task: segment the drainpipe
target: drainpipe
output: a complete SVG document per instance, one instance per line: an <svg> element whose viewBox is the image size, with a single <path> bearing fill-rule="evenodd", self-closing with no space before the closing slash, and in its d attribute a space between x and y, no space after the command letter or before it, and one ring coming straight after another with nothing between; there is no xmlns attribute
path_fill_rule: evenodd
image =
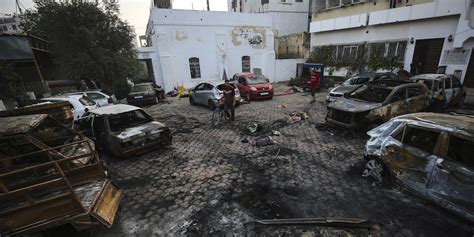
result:
<svg viewBox="0 0 474 237"><path fill-rule="evenodd" d="M207 11L210 11L210 7L209 0L206 1L207 5Z"/></svg>
<svg viewBox="0 0 474 237"><path fill-rule="evenodd" d="M308 15L308 19L307 32L310 32L310 24L312 20L312 4L314 0L310 0L309 3Z"/></svg>

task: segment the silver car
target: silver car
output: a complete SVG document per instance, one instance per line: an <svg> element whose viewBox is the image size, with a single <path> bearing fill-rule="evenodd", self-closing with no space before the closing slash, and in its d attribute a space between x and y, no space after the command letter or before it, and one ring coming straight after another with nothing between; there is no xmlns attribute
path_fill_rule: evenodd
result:
<svg viewBox="0 0 474 237"><path fill-rule="evenodd" d="M195 105L198 104L207 106L211 109L214 110L218 104L218 100L222 98L223 94L223 89L224 85L223 81L219 81L215 82L207 82L199 84L192 90L189 99L191 105ZM242 101L239 90L235 86L235 93L238 106Z"/></svg>

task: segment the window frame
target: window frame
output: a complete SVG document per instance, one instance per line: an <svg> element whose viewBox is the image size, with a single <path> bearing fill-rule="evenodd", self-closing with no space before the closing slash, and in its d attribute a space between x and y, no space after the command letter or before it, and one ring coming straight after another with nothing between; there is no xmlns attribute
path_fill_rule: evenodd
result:
<svg viewBox="0 0 474 237"><path fill-rule="evenodd" d="M449 157L450 146L451 140L454 137L458 138L456 139L461 139L474 143L474 140L469 138L462 135L461 136L456 134L450 133L448 131L447 135L448 135L447 145L446 149L445 154L443 157L452 162L454 162L462 166L464 166L469 168L472 170L474 170L474 162L473 160L473 164L466 164L465 162Z"/></svg>
<svg viewBox="0 0 474 237"><path fill-rule="evenodd" d="M202 78L200 64L200 59L197 57L192 57L188 59L189 65L189 67L191 79L200 79Z"/></svg>
<svg viewBox="0 0 474 237"><path fill-rule="evenodd" d="M247 55L245 55L241 57L241 66L242 72L246 73L250 73L251 71L251 57ZM248 70L247 68L248 66Z"/></svg>
<svg viewBox="0 0 474 237"><path fill-rule="evenodd" d="M402 140L401 143L402 143L404 147L408 147L421 151L425 153L428 153L428 155L435 155L437 146L441 136L442 136L443 131L441 131L434 129L422 126L420 126L413 124L406 124L403 130ZM434 132L438 133L438 137L436 139L435 144L432 151L429 152L425 150L419 148L408 144L405 142L406 136L406 131L409 127L410 128L421 130L425 130L430 132Z"/></svg>

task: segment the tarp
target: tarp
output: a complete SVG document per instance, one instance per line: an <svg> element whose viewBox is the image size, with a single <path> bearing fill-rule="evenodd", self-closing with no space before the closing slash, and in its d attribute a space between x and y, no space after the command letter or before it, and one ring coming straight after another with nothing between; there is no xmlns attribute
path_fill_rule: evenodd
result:
<svg viewBox="0 0 474 237"><path fill-rule="evenodd" d="M29 44L28 38L24 36L2 35L0 37L0 60L23 60L34 59L34 55L32 50Z"/></svg>

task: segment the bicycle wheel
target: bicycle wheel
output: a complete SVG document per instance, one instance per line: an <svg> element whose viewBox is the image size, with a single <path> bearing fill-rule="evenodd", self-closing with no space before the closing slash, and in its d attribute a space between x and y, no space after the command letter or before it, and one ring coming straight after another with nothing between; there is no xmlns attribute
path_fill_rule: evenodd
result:
<svg viewBox="0 0 474 237"><path fill-rule="evenodd" d="M220 109L218 108L216 108L213 113L212 118L212 123L215 127L216 126L219 124L221 115L220 114Z"/></svg>

